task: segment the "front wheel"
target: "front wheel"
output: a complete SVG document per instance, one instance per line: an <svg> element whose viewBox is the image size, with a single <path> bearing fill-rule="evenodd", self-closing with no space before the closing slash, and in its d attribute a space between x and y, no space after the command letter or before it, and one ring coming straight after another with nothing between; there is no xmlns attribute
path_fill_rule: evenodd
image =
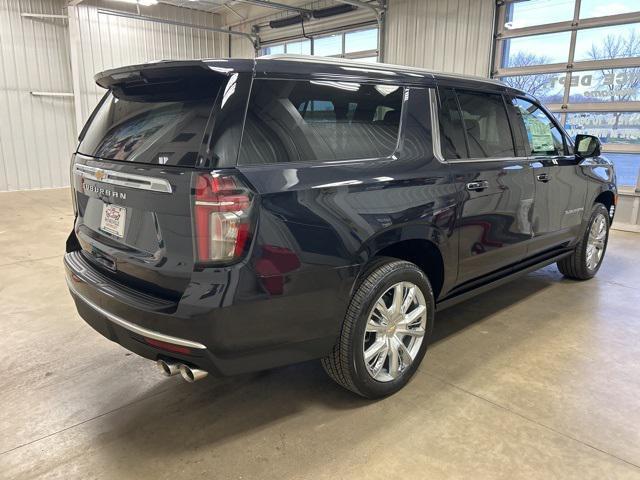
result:
<svg viewBox="0 0 640 480"><path fill-rule="evenodd" d="M410 262L390 259L373 270L360 285L353 296L343 323L342 331L331 354L322 359L322 365L331 378L345 388L367 398L380 398L395 393L407 383L423 359L433 327L435 303L431 286L424 272Z"/></svg>
<svg viewBox="0 0 640 480"><path fill-rule="evenodd" d="M608 212L605 206L597 202L593 208L586 231L580 241L571 255L562 259L557 264L559 271L566 277L578 280L586 280L592 278L596 274L600 267L604 258L608 241L609 231L609 219Z"/></svg>

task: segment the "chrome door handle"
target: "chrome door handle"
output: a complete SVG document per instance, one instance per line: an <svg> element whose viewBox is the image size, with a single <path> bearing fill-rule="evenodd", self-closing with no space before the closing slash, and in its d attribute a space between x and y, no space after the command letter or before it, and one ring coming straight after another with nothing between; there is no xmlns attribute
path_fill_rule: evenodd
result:
<svg viewBox="0 0 640 480"><path fill-rule="evenodd" d="M481 191L489 187L489 183L487 181L481 180L482 181L477 181L471 182L466 184L466 189L470 191Z"/></svg>
<svg viewBox="0 0 640 480"><path fill-rule="evenodd" d="M541 182L545 183L549 181L551 179L549 175L547 173L544 173L536 175L536 179Z"/></svg>

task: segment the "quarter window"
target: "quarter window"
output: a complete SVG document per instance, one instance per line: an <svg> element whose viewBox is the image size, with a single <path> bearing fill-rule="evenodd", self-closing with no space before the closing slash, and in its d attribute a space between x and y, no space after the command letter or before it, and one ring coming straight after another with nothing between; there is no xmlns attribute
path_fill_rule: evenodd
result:
<svg viewBox="0 0 640 480"><path fill-rule="evenodd" d="M526 132L529 148L529 154L534 155L564 155L564 144L562 134L556 125L546 113L541 110L539 106L520 98L513 98L512 102Z"/></svg>
<svg viewBox="0 0 640 480"><path fill-rule="evenodd" d="M450 89L443 89L440 93L440 104L439 115L442 153L446 159L459 159L468 157L464 134L464 128L460 111L458 107L456 96L454 91Z"/></svg>
<svg viewBox="0 0 640 480"><path fill-rule="evenodd" d="M514 146L510 127L503 100L501 95L475 92L458 92L458 99L470 158L497 158L514 156Z"/></svg>
<svg viewBox="0 0 640 480"><path fill-rule="evenodd" d="M349 82L315 80L311 81L255 80L251 96L242 141L239 164L266 164L288 162L326 161L386 157L395 151L398 137L403 91L400 86L362 84Z"/></svg>

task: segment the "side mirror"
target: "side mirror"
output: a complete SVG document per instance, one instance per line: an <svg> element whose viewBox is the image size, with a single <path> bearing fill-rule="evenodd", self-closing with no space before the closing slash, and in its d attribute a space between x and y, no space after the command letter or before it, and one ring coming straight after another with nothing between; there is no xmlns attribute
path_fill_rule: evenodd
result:
<svg viewBox="0 0 640 480"><path fill-rule="evenodd" d="M595 157L601 155L601 144L599 138L595 136L590 135L578 134L575 139L576 152L580 157L585 158Z"/></svg>

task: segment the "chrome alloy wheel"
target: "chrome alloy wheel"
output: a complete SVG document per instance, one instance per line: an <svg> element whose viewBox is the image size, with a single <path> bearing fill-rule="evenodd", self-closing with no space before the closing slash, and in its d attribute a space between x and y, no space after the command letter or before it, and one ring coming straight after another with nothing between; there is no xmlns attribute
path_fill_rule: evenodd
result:
<svg viewBox="0 0 640 480"><path fill-rule="evenodd" d="M586 250L586 264L588 269L592 271L596 269L600 262L604 253L607 235L607 222L604 214L600 213L594 219L589 231Z"/></svg>
<svg viewBox="0 0 640 480"><path fill-rule="evenodd" d="M364 360L368 372L373 379L383 382L389 382L399 377L411 364L420 350L425 333L427 318L427 305L423 294L418 286L410 282L399 282L388 289L379 297L368 316L363 343Z"/></svg>

